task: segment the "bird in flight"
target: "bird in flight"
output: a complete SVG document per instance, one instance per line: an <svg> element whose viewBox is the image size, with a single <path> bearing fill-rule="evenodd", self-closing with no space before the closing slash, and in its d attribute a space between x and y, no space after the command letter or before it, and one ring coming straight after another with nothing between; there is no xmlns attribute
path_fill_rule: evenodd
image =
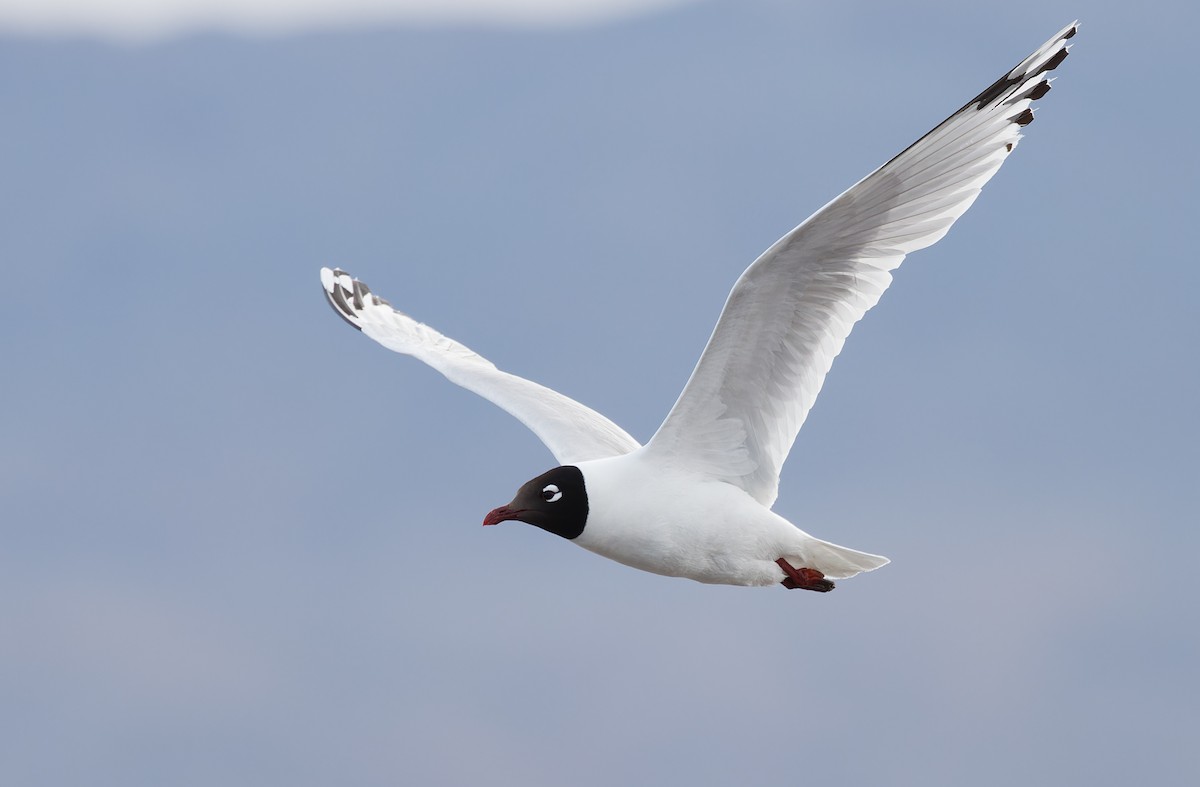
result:
<svg viewBox="0 0 1200 787"><path fill-rule="evenodd" d="M463 345L399 311L342 270L322 268L321 279L329 304L350 324L389 349L414 357L520 419L549 449L560 464L522 485L511 502L487 513L484 526L512 519L534 525L602 556L645 571L707 583L829 591L837 580L886 565L889 559L816 539L771 510L777 495L780 470L833 362L854 325L879 299L906 254L934 244L967 209L1014 148L1033 117L1032 105L1051 89L1047 74L1063 62L1079 25L1073 22L923 137L841 194L770 246L738 278L699 361L672 410L645 446L603 415L555 391L504 371Z"/></svg>

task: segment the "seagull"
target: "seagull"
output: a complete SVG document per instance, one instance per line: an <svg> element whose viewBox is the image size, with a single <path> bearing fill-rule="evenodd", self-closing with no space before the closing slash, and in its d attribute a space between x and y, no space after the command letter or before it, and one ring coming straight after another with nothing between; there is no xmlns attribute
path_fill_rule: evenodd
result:
<svg viewBox="0 0 1200 787"><path fill-rule="evenodd" d="M878 301L906 254L935 244L964 213L1013 150L1033 117L1032 105L1051 89L1048 73L1064 62L1079 24L1074 21L934 129L810 216L764 251L737 279L700 359L673 408L645 446L608 418L560 393L504 371L460 343L401 312L341 269L321 268L321 280L328 302L345 321L388 349L417 358L457 384L493 402L525 424L549 448L559 465L521 485L512 501L487 513L484 526L514 520L533 525L619 563L657 574L715 584L829 591L833 582L884 566L889 559L817 539L772 511L783 464L834 360L854 325Z"/></svg>

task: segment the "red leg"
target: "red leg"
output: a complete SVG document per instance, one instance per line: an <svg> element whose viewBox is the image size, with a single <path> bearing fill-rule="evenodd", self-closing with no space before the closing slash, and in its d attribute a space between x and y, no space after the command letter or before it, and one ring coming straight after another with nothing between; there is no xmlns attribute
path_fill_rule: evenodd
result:
<svg viewBox="0 0 1200 787"><path fill-rule="evenodd" d="M818 592L827 592L835 588L834 582L825 579L823 573L815 569L804 567L796 569L785 558L779 558L776 562L784 571L787 575L781 582L787 589L803 589Z"/></svg>

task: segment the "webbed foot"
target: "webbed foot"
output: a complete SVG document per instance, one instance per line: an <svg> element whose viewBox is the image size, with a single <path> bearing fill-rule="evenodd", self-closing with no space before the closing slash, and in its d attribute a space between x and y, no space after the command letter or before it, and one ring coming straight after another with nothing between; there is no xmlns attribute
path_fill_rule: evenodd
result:
<svg viewBox="0 0 1200 787"><path fill-rule="evenodd" d="M784 558L780 558L775 561L784 571L787 576L780 582L786 589L803 589L818 592L827 592L835 589L835 583L824 578L823 573L815 569L805 567L795 568Z"/></svg>

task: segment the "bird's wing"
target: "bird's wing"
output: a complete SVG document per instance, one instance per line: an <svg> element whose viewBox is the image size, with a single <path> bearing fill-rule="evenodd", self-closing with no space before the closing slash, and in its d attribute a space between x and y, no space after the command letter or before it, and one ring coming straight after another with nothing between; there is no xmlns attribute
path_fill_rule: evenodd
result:
<svg viewBox="0 0 1200 787"><path fill-rule="evenodd" d="M456 341L396 310L386 301L372 294L367 286L340 270L321 269L321 279L327 299L337 313L351 325L389 349L412 356L434 368L451 381L489 400L521 421L547 446L562 465L628 453L639 447L639 443L609 419L570 398L538 384L502 371L489 361Z"/></svg>
<svg viewBox="0 0 1200 787"><path fill-rule="evenodd" d="M876 303L907 253L935 244L971 204L1020 139L1020 128L1033 120L1031 104L1051 88L1044 75L1062 63L1078 24L1074 22L918 141L812 215L769 248L738 278L699 362L674 407L645 449L648 456L739 486L768 507L776 498L780 468L852 326Z"/></svg>

